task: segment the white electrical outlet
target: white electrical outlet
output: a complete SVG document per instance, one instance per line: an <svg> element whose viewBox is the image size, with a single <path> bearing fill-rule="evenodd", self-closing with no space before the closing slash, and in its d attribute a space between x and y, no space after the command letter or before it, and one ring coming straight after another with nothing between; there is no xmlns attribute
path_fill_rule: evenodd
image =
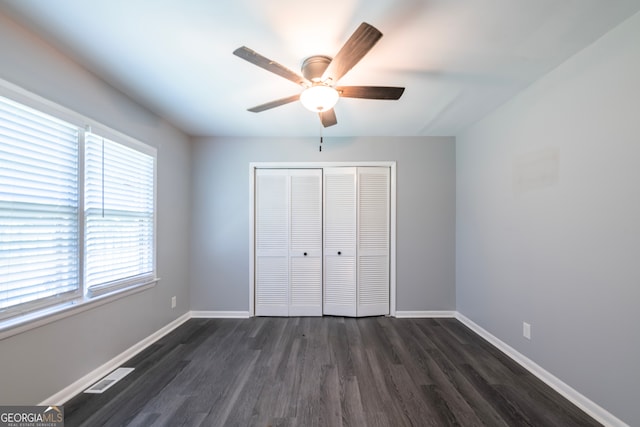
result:
<svg viewBox="0 0 640 427"><path fill-rule="evenodd" d="M531 326L529 323L523 322L523 335L525 338L530 340L531 338Z"/></svg>
<svg viewBox="0 0 640 427"><path fill-rule="evenodd" d="M171 307L172 309L176 307L177 303L176 296L173 296L171 299Z"/></svg>

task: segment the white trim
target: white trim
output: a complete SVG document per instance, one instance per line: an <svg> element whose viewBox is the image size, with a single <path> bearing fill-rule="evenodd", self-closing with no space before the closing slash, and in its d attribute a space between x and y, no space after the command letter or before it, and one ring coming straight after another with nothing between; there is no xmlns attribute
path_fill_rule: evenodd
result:
<svg viewBox="0 0 640 427"><path fill-rule="evenodd" d="M456 317L456 311L397 311L395 315L396 318L452 318Z"/></svg>
<svg viewBox="0 0 640 427"><path fill-rule="evenodd" d="M267 169L282 169L311 168L315 168L319 169L327 167L372 167L376 166L381 167L390 167L395 165L396 161L343 161L321 162L307 162L301 161L299 162L250 162L250 169L262 168Z"/></svg>
<svg viewBox="0 0 640 427"><path fill-rule="evenodd" d="M252 317L249 311L191 311L190 313L192 318L240 318L240 319Z"/></svg>
<svg viewBox="0 0 640 427"><path fill-rule="evenodd" d="M255 316L255 273L254 269L255 251L254 245L255 239L255 172L257 168L287 169L306 168L347 167L390 167L390 195L391 199L390 206L390 263L389 270L390 278L390 316L396 316L396 211L397 207L396 196L397 190L396 185L397 181L396 174L396 161L353 161L339 162L249 162L249 216L250 220L249 251L249 317Z"/></svg>
<svg viewBox="0 0 640 427"><path fill-rule="evenodd" d="M255 272L254 268L255 260L255 168L254 163L250 163L250 168L249 172L250 176L249 183L250 183L249 194L250 202L249 200L250 218L249 225L250 229L249 240L249 275L250 279L249 288L249 315L251 316L255 315Z"/></svg>
<svg viewBox="0 0 640 427"><path fill-rule="evenodd" d="M111 293L92 298L82 297L41 310L37 311L11 319L6 319L0 322L0 340L46 325L65 318L79 314L85 311L93 309L117 300L146 290L154 287L160 279L157 278L152 281L111 292Z"/></svg>
<svg viewBox="0 0 640 427"><path fill-rule="evenodd" d="M606 426L617 427L629 427L627 424L555 376L483 328L459 312L455 312L455 318L468 327L474 332L479 335L491 344L560 394L576 406L596 420Z"/></svg>
<svg viewBox="0 0 640 427"><path fill-rule="evenodd" d="M62 120L66 121L86 131L88 129L97 130L97 133L106 138L112 139L116 142L121 142L130 147L148 154L157 153L157 148L119 131L96 120L48 99L36 94L6 80L0 78L0 95L9 98Z"/></svg>
<svg viewBox="0 0 640 427"><path fill-rule="evenodd" d="M60 391L39 403L40 406L59 405L63 404L92 385L97 381L114 370L152 344L178 327L191 318L191 312L188 312L166 325L113 358Z"/></svg>
<svg viewBox="0 0 640 427"><path fill-rule="evenodd" d="M390 303L389 312L390 316L396 316L396 236L396 194L397 190L396 185L396 163L395 161L390 164L390 237L390 263L389 267L390 291Z"/></svg>

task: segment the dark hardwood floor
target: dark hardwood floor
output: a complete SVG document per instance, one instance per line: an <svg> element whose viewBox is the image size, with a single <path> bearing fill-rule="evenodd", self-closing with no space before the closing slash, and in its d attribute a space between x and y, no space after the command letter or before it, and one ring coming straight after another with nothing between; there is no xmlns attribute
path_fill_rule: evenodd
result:
<svg viewBox="0 0 640 427"><path fill-rule="evenodd" d="M368 426L595 426L599 424L455 319L419 319L322 317L306 318L191 319L123 365L137 369L103 394L80 394L65 404L66 426Z"/></svg>

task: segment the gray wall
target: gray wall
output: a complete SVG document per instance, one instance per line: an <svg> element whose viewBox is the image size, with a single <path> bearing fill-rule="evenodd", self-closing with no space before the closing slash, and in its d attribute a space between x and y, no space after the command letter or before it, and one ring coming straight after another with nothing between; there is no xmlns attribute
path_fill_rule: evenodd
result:
<svg viewBox="0 0 640 427"><path fill-rule="evenodd" d="M190 142L184 134L135 103L122 93L109 86L31 33L0 14L0 77L39 95L158 148L158 252L157 259L159 276L163 279L154 288L0 341L0 404L35 404L54 394L189 310L188 273L188 254ZM177 309L170 310L170 297L177 296Z"/></svg>
<svg viewBox="0 0 640 427"><path fill-rule="evenodd" d="M636 314L640 297L640 106L640 14L636 15L572 58L457 138L457 237L456 244L457 310L630 425L640 425L640 368L640 331ZM530 342L522 337L522 321L532 324L532 337Z"/></svg>
<svg viewBox="0 0 640 427"><path fill-rule="evenodd" d="M322 152L318 151L319 138L291 139L265 138L202 138L194 141L192 164L193 168L192 183L193 217L191 239L191 306L192 310L249 311L249 163L272 161L284 162L313 161L397 161L397 310L455 310L454 232L455 228L455 144L453 138L354 137L350 138L325 138Z"/></svg>

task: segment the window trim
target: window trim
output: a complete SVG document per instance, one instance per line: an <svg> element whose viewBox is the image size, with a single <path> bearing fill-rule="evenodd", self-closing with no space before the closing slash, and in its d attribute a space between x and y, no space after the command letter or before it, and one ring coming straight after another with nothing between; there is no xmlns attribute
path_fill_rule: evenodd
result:
<svg viewBox="0 0 640 427"><path fill-rule="evenodd" d="M153 147L90 118L58 104L0 78L0 95L79 127L78 154L79 221L78 240L79 262L78 295L64 299L58 303L39 308L35 305L26 310L18 311L10 317L0 319L0 340L97 307L151 288L160 280L157 275L157 147ZM84 166L85 133L90 131L118 143L154 157L153 180L154 191L153 240L153 271L151 275L146 275L138 281L132 280L123 281L128 286L91 296L84 282Z"/></svg>
<svg viewBox="0 0 640 427"><path fill-rule="evenodd" d="M91 298L84 296L55 305L49 306L43 309L5 319L0 324L0 340L34 329L65 318L73 316L123 298L142 292L155 286L160 279L156 277L152 280L144 283L139 283L134 286Z"/></svg>

